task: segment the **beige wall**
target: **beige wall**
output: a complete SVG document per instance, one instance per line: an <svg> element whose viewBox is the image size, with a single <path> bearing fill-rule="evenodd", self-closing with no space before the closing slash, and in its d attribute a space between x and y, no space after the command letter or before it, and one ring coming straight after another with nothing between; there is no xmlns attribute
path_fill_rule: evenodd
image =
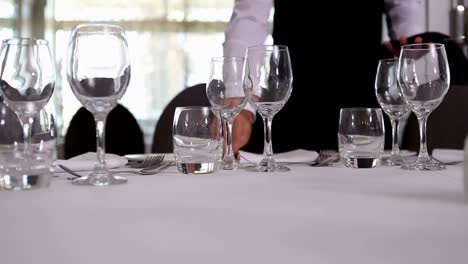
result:
<svg viewBox="0 0 468 264"><path fill-rule="evenodd" d="M450 15L452 0L426 0L426 15L427 13L426 22L428 31L435 31L450 35Z"/></svg>

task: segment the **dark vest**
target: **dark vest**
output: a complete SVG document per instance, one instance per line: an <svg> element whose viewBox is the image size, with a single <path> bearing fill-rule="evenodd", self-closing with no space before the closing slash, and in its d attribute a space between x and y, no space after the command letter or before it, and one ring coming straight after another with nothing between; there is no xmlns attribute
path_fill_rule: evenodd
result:
<svg viewBox="0 0 468 264"><path fill-rule="evenodd" d="M340 107L378 107L374 91L374 81L377 64L382 46L382 15L383 1L376 0L368 1L311 1L275 0L275 9L273 39L275 44L281 44L289 47L293 72L293 89L291 97L284 107L273 119L272 135L274 152L283 152L299 148L316 150L325 149L337 149L337 130ZM263 152L263 127L262 120L258 114L251 141L243 150Z"/></svg>

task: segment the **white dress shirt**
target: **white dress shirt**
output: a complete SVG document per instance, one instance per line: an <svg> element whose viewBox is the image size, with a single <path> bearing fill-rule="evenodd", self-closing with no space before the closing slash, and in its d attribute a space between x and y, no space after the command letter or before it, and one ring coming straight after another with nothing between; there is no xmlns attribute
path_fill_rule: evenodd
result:
<svg viewBox="0 0 468 264"><path fill-rule="evenodd" d="M225 30L225 41L223 45L224 52L224 56L245 56L246 48L249 46L263 44L269 33L269 25L268 18L273 5L273 0L236 0L232 16ZM389 37L392 39L397 39L402 36L409 36L424 32L425 26L424 27L425 15L424 8L422 0L385 0L385 11L391 22L389 25Z"/></svg>

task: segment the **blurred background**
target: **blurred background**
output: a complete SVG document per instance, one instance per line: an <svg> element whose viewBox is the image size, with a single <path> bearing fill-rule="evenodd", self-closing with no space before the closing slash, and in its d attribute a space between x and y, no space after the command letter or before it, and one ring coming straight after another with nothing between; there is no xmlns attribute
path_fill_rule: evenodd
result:
<svg viewBox="0 0 468 264"><path fill-rule="evenodd" d="M234 0L108 0L104 1L86 0L0 0L0 40L13 37L29 37L44 38L49 41L56 60L58 73L55 93L52 102L57 114L57 123L62 137L67 130L69 122L80 106L67 83L65 70L67 46L70 29L76 24L90 21L113 22L126 28L131 56L132 75L129 87L121 102L135 116L145 135L145 142L149 147L151 143L155 125L163 109L172 98L184 88L200 83L205 83L208 77L209 61L211 57L222 55L222 45L224 38L224 28L231 15ZM459 5L465 5L464 1L446 0L420 0L425 2L427 30L450 34L455 37L460 34L460 18ZM270 36L265 42L273 42ZM388 39L384 32L383 40Z"/></svg>

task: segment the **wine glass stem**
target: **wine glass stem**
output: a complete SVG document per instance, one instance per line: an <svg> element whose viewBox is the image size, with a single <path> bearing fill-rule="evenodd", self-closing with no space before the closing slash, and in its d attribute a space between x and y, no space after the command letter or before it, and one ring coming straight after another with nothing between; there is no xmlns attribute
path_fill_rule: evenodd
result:
<svg viewBox="0 0 468 264"><path fill-rule="evenodd" d="M106 116L102 114L96 114L95 116L96 130L97 150L97 156L98 162L97 166L100 168L104 168L106 167L105 158L105 132L104 134Z"/></svg>
<svg viewBox="0 0 468 264"><path fill-rule="evenodd" d="M392 133L392 149L391 154L392 156L396 156L399 155L399 146L398 141L399 129L399 125L400 123L398 119L391 119Z"/></svg>
<svg viewBox="0 0 468 264"><path fill-rule="evenodd" d="M263 158L266 158L271 159L273 155L272 142L271 127L272 129L272 117L265 117L263 118L264 126L264 147Z"/></svg>
<svg viewBox="0 0 468 264"><path fill-rule="evenodd" d="M232 139L232 135L233 119L229 118L227 118L226 121L227 131L226 136L227 148L226 157L233 157Z"/></svg>
<svg viewBox="0 0 468 264"><path fill-rule="evenodd" d="M26 153L29 151L30 147L31 140L31 136L32 128L31 127L33 122L33 118L30 116L21 116L23 117L19 117L20 122L22 126L23 132L23 137L24 147L23 151Z"/></svg>
<svg viewBox="0 0 468 264"><path fill-rule="evenodd" d="M427 151L427 142L426 129L427 117L418 117L419 126L420 130L420 148L418 158L418 160L428 160L430 159Z"/></svg>

